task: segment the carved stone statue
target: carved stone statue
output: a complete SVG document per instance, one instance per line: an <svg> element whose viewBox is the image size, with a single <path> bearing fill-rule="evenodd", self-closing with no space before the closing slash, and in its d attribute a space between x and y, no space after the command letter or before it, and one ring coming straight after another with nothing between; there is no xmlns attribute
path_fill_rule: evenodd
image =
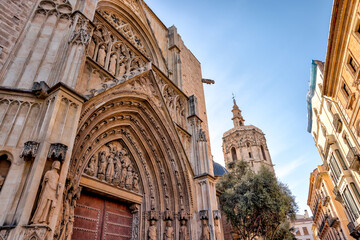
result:
<svg viewBox="0 0 360 240"><path fill-rule="evenodd" d="M94 54L95 48L94 38L93 40L92 38L88 46L88 52L87 50L89 57L93 58Z"/></svg>
<svg viewBox="0 0 360 240"><path fill-rule="evenodd" d="M164 240L174 240L174 231L170 220L166 221L166 226L164 234Z"/></svg>
<svg viewBox="0 0 360 240"><path fill-rule="evenodd" d="M179 235L179 240L189 240L188 232L186 224L186 220L181 220L181 225Z"/></svg>
<svg viewBox="0 0 360 240"><path fill-rule="evenodd" d="M105 59L106 55L105 46L103 45L102 44L98 52L98 56L97 61L99 64L100 65L104 67L105 65Z"/></svg>
<svg viewBox="0 0 360 240"><path fill-rule="evenodd" d="M215 234L216 240L220 240L222 239L221 236L219 223L219 219L214 219L214 224Z"/></svg>
<svg viewBox="0 0 360 240"><path fill-rule="evenodd" d="M115 154L113 152L108 156L107 161L106 177L106 181L110 183L111 183L114 175L114 158Z"/></svg>
<svg viewBox="0 0 360 240"><path fill-rule="evenodd" d="M51 213L52 209L56 206L59 193L60 184L58 183L59 177L58 171L60 170L60 161L54 161L52 165L52 169L46 172L42 184L42 188L41 192L35 213L32 219L32 223L37 224L49 224L49 220Z"/></svg>
<svg viewBox="0 0 360 240"><path fill-rule="evenodd" d="M150 226L148 230L148 240L156 240L157 238L157 229L155 225L155 220L151 220L150 222Z"/></svg>
<svg viewBox="0 0 360 240"><path fill-rule="evenodd" d="M133 181L133 191L138 192L139 192L139 184L138 186L139 182L138 184L139 179L138 181L138 176L135 172L134 174Z"/></svg>
<svg viewBox="0 0 360 240"><path fill-rule="evenodd" d="M127 172L125 184L126 189L131 190L132 190L133 181L133 177L132 166L130 165L127 170Z"/></svg>
<svg viewBox="0 0 360 240"><path fill-rule="evenodd" d="M105 177L107 161L106 160L106 155L105 151L103 151L99 153L99 161L98 178L101 180L103 180Z"/></svg>
<svg viewBox="0 0 360 240"><path fill-rule="evenodd" d="M125 182L127 174L127 170L126 165L123 161L122 164L121 176L120 183L120 187L123 188L125 187Z"/></svg>
<svg viewBox="0 0 360 240"><path fill-rule="evenodd" d="M4 177L0 175L0 191L4 183L5 179Z"/></svg>
<svg viewBox="0 0 360 240"><path fill-rule="evenodd" d="M201 220L202 224L202 232L200 238L200 240L210 240L210 230L209 228L207 219L203 219Z"/></svg>
<svg viewBox="0 0 360 240"><path fill-rule="evenodd" d="M115 54L113 54L110 59L109 70L109 72L113 74L114 76L116 72L117 56L116 54Z"/></svg>
<svg viewBox="0 0 360 240"><path fill-rule="evenodd" d="M96 157L94 156L92 156L86 169L85 168L85 173L90 176L94 176L95 175L96 167Z"/></svg>
<svg viewBox="0 0 360 240"><path fill-rule="evenodd" d="M117 157L116 156L114 160L115 168L114 170L115 172L113 179L113 183L116 187L117 186L120 184L121 176L121 162L119 158Z"/></svg>
<svg viewBox="0 0 360 240"><path fill-rule="evenodd" d="M130 157L128 155L127 150L123 149L122 152L122 162L125 163L125 167L127 168L131 163Z"/></svg>

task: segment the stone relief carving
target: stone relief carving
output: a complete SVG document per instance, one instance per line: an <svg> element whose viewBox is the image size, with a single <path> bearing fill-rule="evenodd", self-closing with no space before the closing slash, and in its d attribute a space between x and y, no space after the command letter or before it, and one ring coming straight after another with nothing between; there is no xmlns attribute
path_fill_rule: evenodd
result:
<svg viewBox="0 0 360 240"><path fill-rule="evenodd" d="M187 98L179 92L170 80L167 80L163 77L156 73L156 80L158 84L166 105L173 120L174 121L180 125L183 129L187 129L186 121L187 113Z"/></svg>
<svg viewBox="0 0 360 240"><path fill-rule="evenodd" d="M54 161L51 170L47 171L44 176L42 184L42 188L36 210L33 217L31 221L34 224L49 224L50 219L52 212L56 205L59 194L59 191L61 186L58 181L59 177L58 171L60 170L60 161Z"/></svg>
<svg viewBox="0 0 360 240"><path fill-rule="evenodd" d="M89 92L86 97L90 98L99 93L103 92L107 89L114 86L142 73L151 68L151 63L132 47L117 33L112 32L109 28L112 27L107 26L100 17L95 17L94 23L95 25L95 29L90 40L87 50L88 60L87 58L85 72L87 77L85 81L89 81L87 92Z"/></svg>
<svg viewBox="0 0 360 240"><path fill-rule="evenodd" d="M101 16L102 16L117 30L122 34L139 50L146 56L149 57L148 51L144 45L144 41L138 32L123 18L118 14L110 10L100 10L99 12ZM130 0L132 1L125 1L123 2L135 2L135 0ZM133 4L129 3L128 7L129 6L134 6Z"/></svg>
<svg viewBox="0 0 360 240"><path fill-rule="evenodd" d="M87 166L84 171L85 175L96 178L101 181L105 181L110 184L115 186L121 188L136 192L139 192L139 181L138 174L135 169L133 165L133 161L130 159L130 155L127 149L118 141L113 141L100 148L90 159Z"/></svg>
<svg viewBox="0 0 360 240"><path fill-rule="evenodd" d="M75 28L70 38L69 42L75 44L87 45L89 42L91 35L92 35L93 27L90 22L86 17L79 13L78 13L75 19L76 23Z"/></svg>

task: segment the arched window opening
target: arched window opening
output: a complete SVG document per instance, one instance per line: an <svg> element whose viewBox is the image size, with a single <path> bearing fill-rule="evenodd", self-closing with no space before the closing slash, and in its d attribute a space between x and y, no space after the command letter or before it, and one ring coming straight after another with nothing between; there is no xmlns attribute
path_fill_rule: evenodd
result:
<svg viewBox="0 0 360 240"><path fill-rule="evenodd" d="M232 160L235 161L237 160L237 156L236 151L234 147L232 147L231 150Z"/></svg>
<svg viewBox="0 0 360 240"><path fill-rule="evenodd" d="M246 144L247 147L250 147L250 143L248 141Z"/></svg>
<svg viewBox="0 0 360 240"><path fill-rule="evenodd" d="M262 154L264 160L267 160L266 157L265 151L263 146L262 145L260 146Z"/></svg>
<svg viewBox="0 0 360 240"><path fill-rule="evenodd" d="M249 154L249 158L252 158L252 153L251 152L247 153Z"/></svg>
<svg viewBox="0 0 360 240"><path fill-rule="evenodd" d="M2 185L3 186L8 173L11 165L11 163L9 159L7 154L3 154L1 155L0 156L0 190L2 189Z"/></svg>

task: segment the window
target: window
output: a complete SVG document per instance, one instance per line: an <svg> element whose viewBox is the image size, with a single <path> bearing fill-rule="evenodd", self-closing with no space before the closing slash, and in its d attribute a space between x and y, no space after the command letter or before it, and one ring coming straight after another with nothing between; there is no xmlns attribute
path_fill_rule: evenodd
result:
<svg viewBox="0 0 360 240"><path fill-rule="evenodd" d="M351 193L348 188L347 186L344 190L343 195L343 197L345 204L346 205L351 218L351 221L355 221L359 216L359 209L355 202L355 201Z"/></svg>
<svg viewBox="0 0 360 240"><path fill-rule="evenodd" d="M358 202L360 202L360 195L358 190L356 186L352 181L350 184L352 191L353 191Z"/></svg>
<svg viewBox="0 0 360 240"><path fill-rule="evenodd" d="M346 83L344 81L341 88L346 98L348 98L350 96L351 92Z"/></svg>
<svg viewBox="0 0 360 240"><path fill-rule="evenodd" d="M353 72L356 72L357 70L357 65L354 59L352 59L354 58L350 56L349 61L350 62L348 62L350 67Z"/></svg>
<svg viewBox="0 0 360 240"><path fill-rule="evenodd" d="M251 152L247 153L249 154L249 158L252 158L252 156Z"/></svg>
<svg viewBox="0 0 360 240"><path fill-rule="evenodd" d="M343 158L339 150L337 148L335 151L336 156L339 161L341 165L344 170L347 170L347 167Z"/></svg>
<svg viewBox="0 0 360 240"><path fill-rule="evenodd" d="M305 227L301 228L303 229L304 235L309 235L308 229Z"/></svg>
<svg viewBox="0 0 360 240"><path fill-rule="evenodd" d="M262 154L264 160L266 160L266 155L265 154L264 147L262 145L260 146Z"/></svg>
<svg viewBox="0 0 360 240"><path fill-rule="evenodd" d="M329 160L329 165L332 175L334 179L335 183L337 183L339 179L341 174L341 170L336 160L332 154L330 161Z"/></svg>
<svg viewBox="0 0 360 240"><path fill-rule="evenodd" d="M235 161L237 160L237 157L236 150L233 146L231 149L232 160Z"/></svg>

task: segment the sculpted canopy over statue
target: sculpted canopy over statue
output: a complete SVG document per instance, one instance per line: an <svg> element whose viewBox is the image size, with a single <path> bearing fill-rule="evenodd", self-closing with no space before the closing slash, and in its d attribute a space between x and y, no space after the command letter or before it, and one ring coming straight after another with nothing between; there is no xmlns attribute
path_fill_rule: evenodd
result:
<svg viewBox="0 0 360 240"><path fill-rule="evenodd" d="M59 177L58 171L60 170L60 161L54 161L52 165L52 169L46 172L42 184L42 188L41 192L35 213L32 219L32 223L37 224L49 224L49 220L51 213L52 209L56 206L59 193L60 184L58 183Z"/></svg>

